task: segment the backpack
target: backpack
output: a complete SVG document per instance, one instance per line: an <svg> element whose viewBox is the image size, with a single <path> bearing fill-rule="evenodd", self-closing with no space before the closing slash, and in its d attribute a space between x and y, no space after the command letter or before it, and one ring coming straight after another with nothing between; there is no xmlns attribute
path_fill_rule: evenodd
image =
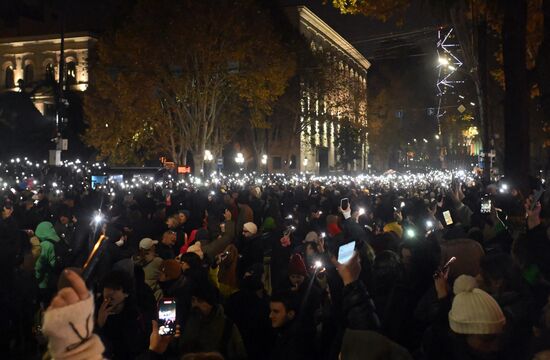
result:
<svg viewBox="0 0 550 360"><path fill-rule="evenodd" d="M73 250L66 242L62 239L56 242L48 239L44 240L49 242L53 245L54 249L55 261L55 266L51 270L52 274L59 275L63 269L67 267L72 266Z"/></svg>

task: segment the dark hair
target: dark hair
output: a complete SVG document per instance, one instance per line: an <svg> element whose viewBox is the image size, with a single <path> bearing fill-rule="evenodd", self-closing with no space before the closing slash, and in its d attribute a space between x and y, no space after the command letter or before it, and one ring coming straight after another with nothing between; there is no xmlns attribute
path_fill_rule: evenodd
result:
<svg viewBox="0 0 550 360"><path fill-rule="evenodd" d="M480 264L481 271L486 281L503 280L503 290L511 290L520 291L523 285L520 271L510 255L503 253L487 255L481 259Z"/></svg>
<svg viewBox="0 0 550 360"><path fill-rule="evenodd" d="M129 274L123 271L115 270L107 274L103 279L103 288L107 288L117 290L121 290L127 294L131 294L134 288L134 284L132 279Z"/></svg>
<svg viewBox="0 0 550 360"><path fill-rule="evenodd" d="M206 279L202 279L197 281L193 284L191 292L191 296L195 297L200 300L204 301L213 306L217 305L219 302L219 294L216 288Z"/></svg>
<svg viewBox="0 0 550 360"><path fill-rule="evenodd" d="M296 295L296 293L289 290L273 293L270 302L282 303L285 308L286 312L293 311L297 312L299 308L299 301Z"/></svg>

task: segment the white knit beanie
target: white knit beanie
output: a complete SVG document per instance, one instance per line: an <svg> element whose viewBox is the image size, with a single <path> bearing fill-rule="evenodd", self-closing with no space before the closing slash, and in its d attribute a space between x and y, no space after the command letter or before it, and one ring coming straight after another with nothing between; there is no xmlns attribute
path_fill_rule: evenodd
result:
<svg viewBox="0 0 550 360"><path fill-rule="evenodd" d="M256 225L252 222L248 222L243 225L243 229L247 231L253 235L257 234L258 229Z"/></svg>
<svg viewBox="0 0 550 360"><path fill-rule="evenodd" d="M471 276L465 275L461 275L455 281L453 289L455 296L448 316L450 327L455 333L462 334L497 334L502 332L506 321L503 313L497 302L488 293L476 287L478 286L476 279Z"/></svg>

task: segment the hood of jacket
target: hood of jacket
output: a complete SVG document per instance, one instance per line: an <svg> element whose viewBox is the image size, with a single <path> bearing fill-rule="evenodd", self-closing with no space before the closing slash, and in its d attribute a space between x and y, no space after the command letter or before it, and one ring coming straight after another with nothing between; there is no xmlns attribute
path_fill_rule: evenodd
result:
<svg viewBox="0 0 550 360"><path fill-rule="evenodd" d="M35 234L40 240L40 241L44 241L48 240L56 242L60 240L59 236L58 236L52 223L44 221L39 224L36 229Z"/></svg>

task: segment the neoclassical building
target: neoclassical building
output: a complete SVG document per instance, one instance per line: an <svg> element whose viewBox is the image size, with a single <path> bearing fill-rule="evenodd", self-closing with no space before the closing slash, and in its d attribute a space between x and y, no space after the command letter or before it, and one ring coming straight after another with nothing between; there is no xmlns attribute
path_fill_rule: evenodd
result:
<svg viewBox="0 0 550 360"><path fill-rule="evenodd" d="M50 80L59 80L59 66L61 54L61 37L57 35L43 35L30 37L0 38L0 92L11 91L20 91L23 85L26 90L33 89L33 101L37 109L44 115L50 115L55 109L53 92L44 85ZM96 42L96 38L89 33L69 33L65 35L64 52L65 63L64 72L66 88L76 91L83 91L87 89L88 83L88 55Z"/></svg>
<svg viewBox="0 0 550 360"><path fill-rule="evenodd" d="M311 52L322 56L326 61L322 65L328 68L326 73L333 78L327 92L319 93L319 87L314 78L307 79L298 72L299 84L299 104L300 108L298 134L286 133L286 136L295 137L297 141L283 142L272 142L269 148L270 156L269 171L326 173L335 169L338 159L335 140L339 131L342 120L347 119L365 130L365 134L361 141L361 157L355 161L350 170L363 170L367 169L368 145L366 129L367 125L367 72L371 64L364 56L339 34L304 5L284 8L290 22L307 42Z"/></svg>

